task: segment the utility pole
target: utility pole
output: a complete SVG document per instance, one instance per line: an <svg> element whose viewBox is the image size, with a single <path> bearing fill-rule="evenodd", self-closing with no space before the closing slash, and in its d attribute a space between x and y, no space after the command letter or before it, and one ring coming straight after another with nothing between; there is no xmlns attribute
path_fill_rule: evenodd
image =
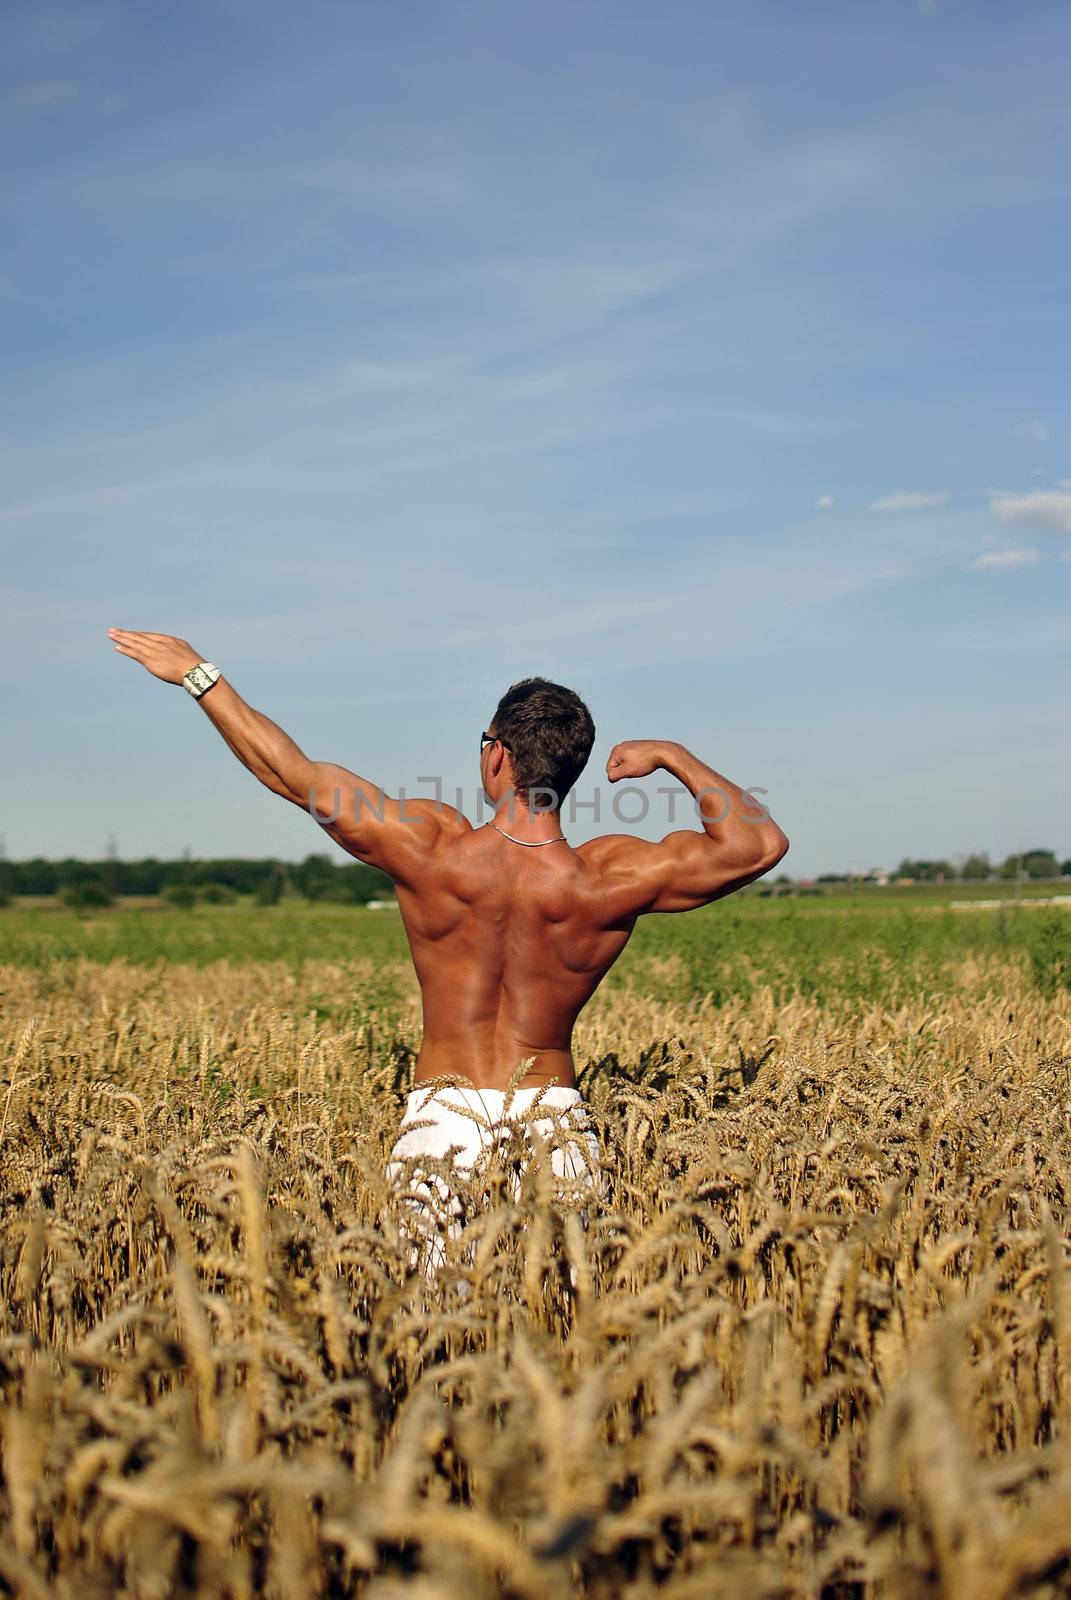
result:
<svg viewBox="0 0 1071 1600"><path fill-rule="evenodd" d="M106 851L107 864L105 870L105 881L109 890L112 895L117 895L119 891L118 855L116 834L112 832L109 836Z"/></svg>

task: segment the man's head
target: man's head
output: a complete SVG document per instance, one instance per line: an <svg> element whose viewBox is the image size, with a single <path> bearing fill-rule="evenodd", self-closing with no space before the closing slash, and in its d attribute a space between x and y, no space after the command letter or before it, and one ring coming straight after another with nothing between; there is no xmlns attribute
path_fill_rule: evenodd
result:
<svg viewBox="0 0 1071 1600"><path fill-rule="evenodd" d="M486 791L497 802L511 781L518 797L537 810L557 810L587 763L594 740L595 728L589 709L574 691L537 676L514 683L501 699L487 730L502 744L487 747L487 753L481 755L481 773ZM499 759L502 745L508 760Z"/></svg>

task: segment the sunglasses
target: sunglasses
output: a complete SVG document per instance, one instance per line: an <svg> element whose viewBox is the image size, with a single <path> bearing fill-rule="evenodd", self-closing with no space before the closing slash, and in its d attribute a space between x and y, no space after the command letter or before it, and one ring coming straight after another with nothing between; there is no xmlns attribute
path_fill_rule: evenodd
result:
<svg viewBox="0 0 1071 1600"><path fill-rule="evenodd" d="M487 746L496 742L500 742L507 751L511 750L509 743L498 738L498 736L492 735L485 730L481 732L480 752L481 756Z"/></svg>

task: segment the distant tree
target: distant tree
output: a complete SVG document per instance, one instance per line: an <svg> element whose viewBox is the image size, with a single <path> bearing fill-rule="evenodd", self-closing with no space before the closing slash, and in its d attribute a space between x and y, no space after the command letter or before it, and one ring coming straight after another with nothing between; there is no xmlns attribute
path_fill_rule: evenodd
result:
<svg viewBox="0 0 1071 1600"><path fill-rule="evenodd" d="M273 863L274 869L257 886L255 892L256 903L260 906L277 905L282 898L286 885L286 877L285 873L278 863Z"/></svg>
<svg viewBox="0 0 1071 1600"><path fill-rule="evenodd" d="M338 871L338 878L345 887L344 898L356 903L364 904L373 899L388 899L394 897L394 882L388 875L363 863L354 863L343 866Z"/></svg>
<svg viewBox="0 0 1071 1600"><path fill-rule="evenodd" d="M961 870L961 877L968 881L982 881L987 880L993 870L987 853L982 852L967 856Z"/></svg>
<svg viewBox="0 0 1071 1600"><path fill-rule="evenodd" d="M1003 878L1014 880L1018 877L1021 868L1023 876L1030 879L1045 879L1059 876L1060 870L1054 851L1038 848L1007 857L1000 870Z"/></svg>
<svg viewBox="0 0 1071 1600"><path fill-rule="evenodd" d="M273 860L243 861L237 859L229 863L231 875L218 871L213 874L220 882L228 882L240 893L255 894L260 884L278 870L278 863Z"/></svg>
<svg viewBox="0 0 1071 1600"><path fill-rule="evenodd" d="M191 883L177 882L166 885L163 890L163 897L170 906L179 909L191 909L197 902L197 890Z"/></svg>
<svg viewBox="0 0 1071 1600"><path fill-rule="evenodd" d="M1061 863L1060 871L1061 877L1071 877L1071 858Z"/></svg>
<svg viewBox="0 0 1071 1600"><path fill-rule="evenodd" d="M233 903L237 898L235 891L226 884L215 882L209 882L199 886L196 892L199 898L208 904L226 904Z"/></svg>
<svg viewBox="0 0 1071 1600"><path fill-rule="evenodd" d="M956 877L951 863L944 859L932 860L916 860L904 859L897 870L897 876L920 882L930 882L947 881Z"/></svg>
<svg viewBox="0 0 1071 1600"><path fill-rule="evenodd" d="M11 897L16 891L16 870L13 864L7 858L2 838L0 838L0 904L8 904Z"/></svg>
<svg viewBox="0 0 1071 1600"><path fill-rule="evenodd" d="M20 863L17 868L17 892L24 895L38 896L55 894L59 886L57 868L53 863L42 858L34 858L28 861Z"/></svg>
<svg viewBox="0 0 1071 1600"><path fill-rule="evenodd" d="M102 880L88 878L76 883L68 883L62 891L61 897L64 904L73 909L106 907L113 904L114 898L106 884Z"/></svg>
<svg viewBox="0 0 1071 1600"><path fill-rule="evenodd" d="M1026 852L1023 858L1023 866L1027 877L1031 879L1045 879L1058 877L1060 869L1055 853L1051 850L1037 848Z"/></svg>
<svg viewBox="0 0 1071 1600"><path fill-rule="evenodd" d="M328 897L337 877L337 870L329 856L323 853L309 855L293 870L292 880L296 888L307 898L316 900Z"/></svg>
<svg viewBox="0 0 1071 1600"><path fill-rule="evenodd" d="M99 863L72 858L66 858L55 864L56 890L60 892L69 887L77 887L81 884L90 881L105 883L105 879Z"/></svg>
<svg viewBox="0 0 1071 1600"><path fill-rule="evenodd" d="M364 903L353 884L343 880L339 877L336 881L325 887L323 893L317 898L332 903L351 904Z"/></svg>
<svg viewBox="0 0 1071 1600"><path fill-rule="evenodd" d="M228 892L238 895L261 894L261 904L272 904L295 890L314 898L340 899L349 903L365 903L372 898L390 898L394 892L393 881L385 874L362 863L352 861L337 864L321 852L292 865L270 858L228 858L207 860L146 858L124 862L111 852L103 861L86 861L74 858L54 861L38 858L21 862L7 862L0 858L0 881L12 895L41 896L57 894L88 881L101 882L123 896L159 896L171 885L185 885L212 903L224 903Z"/></svg>
<svg viewBox="0 0 1071 1600"><path fill-rule="evenodd" d="M141 896L159 894L165 881L165 863L153 857L135 861L118 863L118 871L120 890L122 894Z"/></svg>

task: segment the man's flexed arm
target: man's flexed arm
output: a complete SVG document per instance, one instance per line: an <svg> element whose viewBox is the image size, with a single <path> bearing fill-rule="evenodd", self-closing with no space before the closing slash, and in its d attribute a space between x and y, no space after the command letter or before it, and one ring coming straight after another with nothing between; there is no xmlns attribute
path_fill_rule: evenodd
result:
<svg viewBox="0 0 1071 1600"><path fill-rule="evenodd" d="M692 909L728 894L765 873L781 859L790 845L786 835L754 797L677 743L653 740L624 742L614 747L606 767L610 782L646 776L662 768L682 783L697 802L701 828L671 833L657 845L635 840L629 865L634 871L640 911L676 911Z"/></svg>
<svg viewBox="0 0 1071 1600"><path fill-rule="evenodd" d="M272 792L309 812L344 849L404 882L430 847L440 813L453 812L448 806L436 810L430 802L410 801L404 809L369 781L337 765L310 759L283 729L244 700L223 675L197 701L239 760ZM186 641L170 635L109 629L116 650L138 661L159 679L179 686L189 669L203 659Z"/></svg>

